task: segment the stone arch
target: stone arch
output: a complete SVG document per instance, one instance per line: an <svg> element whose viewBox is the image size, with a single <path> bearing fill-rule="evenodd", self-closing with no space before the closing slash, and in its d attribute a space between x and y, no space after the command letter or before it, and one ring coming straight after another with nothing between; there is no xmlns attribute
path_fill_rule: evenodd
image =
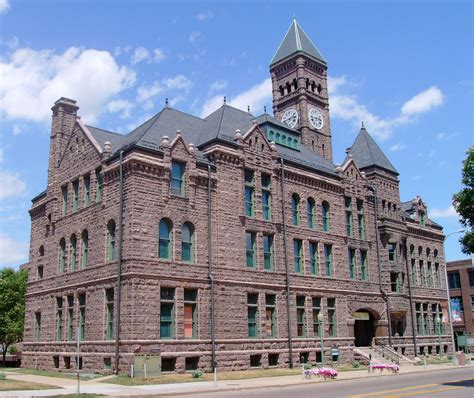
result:
<svg viewBox="0 0 474 398"><path fill-rule="evenodd" d="M348 332L349 336L354 338L354 346L369 346L371 343L373 338L387 336L388 332L388 323L385 319L385 308L383 303L367 303L352 301L348 307Z"/></svg>

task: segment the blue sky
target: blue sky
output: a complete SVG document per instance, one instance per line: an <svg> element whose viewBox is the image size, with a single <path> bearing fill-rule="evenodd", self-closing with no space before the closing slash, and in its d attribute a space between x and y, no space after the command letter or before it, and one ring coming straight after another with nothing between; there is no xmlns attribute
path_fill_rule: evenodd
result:
<svg viewBox="0 0 474 398"><path fill-rule="evenodd" d="M167 97L173 107L201 116L221 105L224 94L232 105L246 109L250 104L252 113L259 114L271 107L268 65L290 24L293 13L328 61L330 81L330 108L335 162L341 162L357 133L362 120L400 173L402 201L420 195L428 204L430 217L445 227L445 234L461 228L451 204L452 193L460 189L460 169L468 146L474 144L473 6L471 1L239 1L200 2L172 1L74 1L0 0L0 267L26 262L30 230L28 210L31 198L46 188L51 106L61 95L77 99L82 119L87 123L124 134L161 109ZM463 258L455 235L447 239L446 252L448 261Z"/></svg>

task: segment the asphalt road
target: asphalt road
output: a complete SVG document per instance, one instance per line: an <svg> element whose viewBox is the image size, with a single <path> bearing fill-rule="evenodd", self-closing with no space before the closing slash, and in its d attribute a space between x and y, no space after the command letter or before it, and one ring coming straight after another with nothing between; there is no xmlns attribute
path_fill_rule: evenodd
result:
<svg viewBox="0 0 474 398"><path fill-rule="evenodd" d="M456 398L474 398L474 369L459 368L450 370L390 376L382 376L375 378L325 382L273 388L264 388L250 390L230 391L212 393L192 394L192 398L232 398L236 397L255 398L347 398L398 398L403 397Z"/></svg>

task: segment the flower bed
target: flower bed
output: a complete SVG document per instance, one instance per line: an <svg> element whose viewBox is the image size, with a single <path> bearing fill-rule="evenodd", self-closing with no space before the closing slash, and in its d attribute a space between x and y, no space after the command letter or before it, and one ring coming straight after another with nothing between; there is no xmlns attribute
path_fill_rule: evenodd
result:
<svg viewBox="0 0 474 398"><path fill-rule="evenodd" d="M380 370L380 374L381 373L385 370L389 372L395 373L399 372L400 368L399 365L395 364L383 363L370 363L368 369L369 367L369 372L374 370L376 369Z"/></svg>
<svg viewBox="0 0 474 398"><path fill-rule="evenodd" d="M338 372L334 369L330 368L311 368L313 369L308 369L304 371L304 374L306 378L310 378L314 376L321 377L325 379L333 378L337 377Z"/></svg>

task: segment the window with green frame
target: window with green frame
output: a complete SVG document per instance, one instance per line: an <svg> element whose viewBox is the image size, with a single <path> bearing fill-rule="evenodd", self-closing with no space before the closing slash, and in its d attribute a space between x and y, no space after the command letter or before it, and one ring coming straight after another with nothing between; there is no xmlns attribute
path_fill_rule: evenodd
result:
<svg viewBox="0 0 474 398"><path fill-rule="evenodd" d="M352 209L352 199L349 197L345 197L345 206L346 226L346 233L348 237L353 237L353 230Z"/></svg>
<svg viewBox="0 0 474 398"><path fill-rule="evenodd" d="M417 286L418 285L417 276L416 260L413 257L411 260L411 275L412 279L411 279L413 286Z"/></svg>
<svg viewBox="0 0 474 398"><path fill-rule="evenodd" d="M247 303L248 333L248 337L253 338L257 338L258 336L258 297L258 293L247 293Z"/></svg>
<svg viewBox="0 0 474 398"><path fill-rule="evenodd" d="M247 267L251 268L255 268L256 266L256 253L255 249L256 233L254 232L246 232L246 263Z"/></svg>
<svg viewBox="0 0 474 398"><path fill-rule="evenodd" d="M436 282L436 286L437 288L441 288L441 278L440 267L439 263L435 263L435 268Z"/></svg>
<svg viewBox="0 0 474 398"><path fill-rule="evenodd" d="M198 338L198 330L197 319L198 321L197 312L197 301L198 293L197 289L184 289L184 338Z"/></svg>
<svg viewBox="0 0 474 398"><path fill-rule="evenodd" d="M319 297L313 297L312 300L312 305L313 325L313 336L316 337L321 337L320 334L322 330L320 327L319 323L318 316L321 310L321 298Z"/></svg>
<svg viewBox="0 0 474 398"><path fill-rule="evenodd" d="M423 260L419 260L420 278L421 287L426 287L426 280L425 271L424 262Z"/></svg>
<svg viewBox="0 0 474 398"><path fill-rule="evenodd" d="M427 264L428 283L429 288L430 287L433 287L433 276L431 262L428 261Z"/></svg>
<svg viewBox="0 0 474 398"><path fill-rule="evenodd" d="M360 253L361 270L360 279L363 280L368 280L368 272L367 255L367 251L363 250L361 250Z"/></svg>
<svg viewBox="0 0 474 398"><path fill-rule="evenodd" d="M110 261L114 261L116 256L116 225L114 220L109 220L108 224L107 225L108 236L107 243L107 260Z"/></svg>
<svg viewBox="0 0 474 398"><path fill-rule="evenodd" d="M35 341L37 341L37 342L41 340L41 312L35 312Z"/></svg>
<svg viewBox="0 0 474 398"><path fill-rule="evenodd" d="M324 244L325 267L325 275L328 276L333 276L333 268L332 249L332 245L326 244Z"/></svg>
<svg viewBox="0 0 474 398"><path fill-rule="evenodd" d="M63 298L61 297L56 297L56 341L61 341L62 339L63 325Z"/></svg>
<svg viewBox="0 0 474 398"><path fill-rule="evenodd" d="M265 234L263 236L263 243L264 265L264 269L267 270L273 270L273 235Z"/></svg>
<svg viewBox="0 0 474 398"><path fill-rule="evenodd" d="M356 202L358 218L359 239L364 240L366 239L365 229L364 212L364 204L363 200L357 199Z"/></svg>
<svg viewBox="0 0 474 398"><path fill-rule="evenodd" d="M73 194L73 209L72 207L73 212L74 212L78 210L79 194L79 180L76 180L72 182Z"/></svg>
<svg viewBox="0 0 474 398"><path fill-rule="evenodd" d="M60 273L64 273L65 272L66 260L66 241L63 237L60 241L59 261L59 269Z"/></svg>
<svg viewBox="0 0 474 398"><path fill-rule="evenodd" d="M73 295L69 295L68 297L67 295L67 306L68 304L67 313L67 339L68 341L72 341L74 336L74 327L73 323L74 319L74 297Z"/></svg>
<svg viewBox="0 0 474 398"><path fill-rule="evenodd" d="M244 172L245 192L245 215L248 217L255 217L254 199L255 187L254 176L254 172L250 170L246 169Z"/></svg>
<svg viewBox="0 0 474 398"><path fill-rule="evenodd" d="M312 229L316 228L315 227L315 200L311 197L307 199L307 211L308 227Z"/></svg>
<svg viewBox="0 0 474 398"><path fill-rule="evenodd" d="M172 161L171 170L171 194L175 196L184 197L185 195L185 174L186 164L181 162Z"/></svg>
<svg viewBox="0 0 474 398"><path fill-rule="evenodd" d="M417 331L418 335L424 335L423 318L422 316L421 305L420 303L417 303L415 307L416 309L416 315Z"/></svg>
<svg viewBox="0 0 474 398"><path fill-rule="evenodd" d="M271 188L271 176L266 174L262 173L261 177L262 193L262 215L263 219L268 221L271 220L272 207Z"/></svg>
<svg viewBox="0 0 474 398"><path fill-rule="evenodd" d="M308 244L309 252L310 272L313 275L317 275L319 274L318 255L318 243L316 242L309 241Z"/></svg>
<svg viewBox="0 0 474 398"><path fill-rule="evenodd" d="M194 227L191 223L187 222L183 224L182 231L182 242L181 259L186 262L193 263L194 261Z"/></svg>
<svg viewBox="0 0 474 398"><path fill-rule="evenodd" d="M103 180L102 171L99 167L99 169L96 169L95 173L96 181L96 187L95 198L95 202L99 202L102 200L103 192Z"/></svg>
<svg viewBox="0 0 474 398"><path fill-rule="evenodd" d="M306 337L306 319L305 302L306 297L304 296L296 296L296 311L297 333L297 337Z"/></svg>
<svg viewBox="0 0 474 398"><path fill-rule="evenodd" d="M424 328L424 333L425 335L429 335L430 333L430 326L428 308L428 304L426 303L424 304L423 305L423 310Z"/></svg>
<svg viewBox="0 0 474 398"><path fill-rule="evenodd" d="M172 232L173 226L171 220L164 218L159 222L159 246L158 244L159 258L162 259L172 259Z"/></svg>
<svg viewBox="0 0 474 398"><path fill-rule="evenodd" d="M295 193L293 193L291 199L292 220L292 225L296 226L300 224L300 200L299 196Z"/></svg>
<svg viewBox="0 0 474 398"><path fill-rule="evenodd" d="M61 187L62 193L62 214L64 217L67 213L68 205L68 187L69 186L65 185Z"/></svg>
<svg viewBox="0 0 474 398"><path fill-rule="evenodd" d="M83 176L84 194L84 207L88 207L90 204L90 174L87 174Z"/></svg>
<svg viewBox="0 0 474 398"><path fill-rule="evenodd" d="M82 247L81 264L81 268L84 268L88 266L89 248L88 230L84 230L81 235L82 241Z"/></svg>
<svg viewBox="0 0 474 398"><path fill-rule="evenodd" d="M298 239L294 239L293 241L294 255L294 269L296 273L300 273L303 271L302 266L302 241Z"/></svg>
<svg viewBox="0 0 474 398"><path fill-rule="evenodd" d="M266 305L265 310L266 308L266 337L273 337L271 338L277 337L277 330L276 307L276 296L273 294L266 294L265 297Z"/></svg>
<svg viewBox="0 0 474 398"><path fill-rule="evenodd" d="M169 338L174 338L174 299L175 289L173 288L162 287L160 295L161 300L160 307L160 338L164 339Z"/></svg>
<svg viewBox="0 0 474 398"><path fill-rule="evenodd" d="M396 262L397 260L397 244L395 243L388 243L388 253L389 261L392 262Z"/></svg>
<svg viewBox="0 0 474 398"><path fill-rule="evenodd" d="M82 342L85 338L85 334L86 316L86 293L82 293L78 295L79 309L79 338Z"/></svg>
<svg viewBox="0 0 474 398"><path fill-rule="evenodd" d="M322 227L324 232L329 232L330 228L330 207L328 202L324 201L321 206L322 212Z"/></svg>
<svg viewBox="0 0 474 398"><path fill-rule="evenodd" d="M106 339L111 341L114 337L114 288L109 288L105 290L106 308Z"/></svg>
<svg viewBox="0 0 474 398"><path fill-rule="evenodd" d="M328 326L329 336L334 338L337 334L336 312L336 299L332 298L328 298L327 300L328 320Z"/></svg>
<svg viewBox="0 0 474 398"><path fill-rule="evenodd" d="M349 269L349 278L354 279L355 279L356 275L355 253L355 249L348 249Z"/></svg>
<svg viewBox="0 0 474 398"><path fill-rule="evenodd" d="M70 239L71 250L70 255L70 270L74 271L77 267L77 239L75 234L73 234Z"/></svg>

